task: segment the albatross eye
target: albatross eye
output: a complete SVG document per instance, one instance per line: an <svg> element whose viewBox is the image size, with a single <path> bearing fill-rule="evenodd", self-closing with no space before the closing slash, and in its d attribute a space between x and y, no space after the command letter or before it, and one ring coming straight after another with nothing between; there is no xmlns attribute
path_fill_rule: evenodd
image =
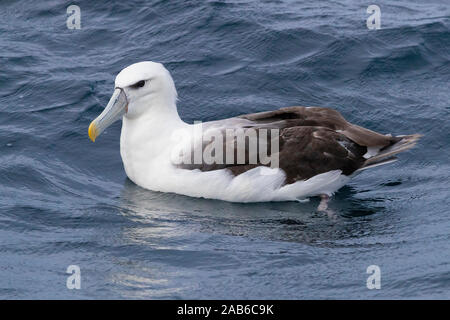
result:
<svg viewBox="0 0 450 320"><path fill-rule="evenodd" d="M132 85L129 86L135 89L142 87L145 85L145 80L142 80Z"/></svg>

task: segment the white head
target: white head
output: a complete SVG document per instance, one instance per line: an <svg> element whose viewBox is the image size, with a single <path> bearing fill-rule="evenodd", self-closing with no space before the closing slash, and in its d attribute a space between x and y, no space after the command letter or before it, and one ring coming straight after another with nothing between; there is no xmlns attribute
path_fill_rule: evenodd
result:
<svg viewBox="0 0 450 320"><path fill-rule="evenodd" d="M176 109L177 92L172 78L168 70L160 63L146 61L133 64L123 69L117 76L115 80L115 90L108 104L103 111L89 126L89 136L93 142L101 132L114 122L124 117L128 119L136 119L151 111L166 112L170 112L170 109Z"/></svg>
<svg viewBox="0 0 450 320"><path fill-rule="evenodd" d="M168 70L160 63L146 61L133 64L125 68L116 76L115 83L115 89L119 88L123 90L127 97L128 101L128 110L125 116L131 118L137 117L155 105L160 105L175 104L177 96L177 94L173 80Z"/></svg>

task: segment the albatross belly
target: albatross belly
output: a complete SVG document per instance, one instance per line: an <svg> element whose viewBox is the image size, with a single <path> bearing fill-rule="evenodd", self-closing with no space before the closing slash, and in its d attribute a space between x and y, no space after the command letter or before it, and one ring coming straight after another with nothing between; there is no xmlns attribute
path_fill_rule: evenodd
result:
<svg viewBox="0 0 450 320"><path fill-rule="evenodd" d="M338 170L321 174L304 181L299 181L283 186L285 175L281 169L272 169L264 167L257 167L235 177L226 169L204 172L197 170L190 170L171 168L159 169L153 174L147 172L148 176L128 176L132 181L143 188L155 191L175 193L193 197L199 197L209 199L215 199L233 202L252 202L285 201L303 200L309 197L324 194L331 195L349 181L349 177L344 175ZM273 174L261 173L267 170L274 170Z"/></svg>

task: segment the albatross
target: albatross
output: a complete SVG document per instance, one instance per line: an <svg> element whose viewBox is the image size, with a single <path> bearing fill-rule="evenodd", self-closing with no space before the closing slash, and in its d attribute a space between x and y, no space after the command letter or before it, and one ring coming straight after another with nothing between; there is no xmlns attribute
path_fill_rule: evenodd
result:
<svg viewBox="0 0 450 320"><path fill-rule="evenodd" d="M169 72L160 62L144 61L127 66L117 75L113 94L104 110L88 127L89 138L93 141L109 126L116 121L122 119L120 143L120 152L126 174L135 184L150 190L234 202L301 201L316 196L321 197L320 207L325 208L330 197L353 177L364 170L397 161L395 155L413 147L419 138L419 134L393 136L389 134L381 134L349 122L336 110L320 107L287 107L272 111L247 114L227 119L200 123L188 124L181 119L177 111L177 93L174 82Z"/></svg>

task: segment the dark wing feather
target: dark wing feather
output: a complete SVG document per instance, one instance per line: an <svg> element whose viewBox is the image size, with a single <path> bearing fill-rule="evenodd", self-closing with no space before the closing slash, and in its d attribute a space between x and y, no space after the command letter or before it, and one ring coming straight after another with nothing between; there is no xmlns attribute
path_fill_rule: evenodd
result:
<svg viewBox="0 0 450 320"><path fill-rule="evenodd" d="M315 107L287 107L274 111L263 112L239 116L242 118L262 123L278 121L283 122L289 127L298 126L319 126L328 128L340 132L359 145L367 147L385 147L390 145L395 142L401 139L384 135L362 127L352 124L345 120L341 114L337 111L329 108Z"/></svg>
<svg viewBox="0 0 450 320"><path fill-rule="evenodd" d="M340 113L332 109L315 107L290 107L272 111L243 115L233 119L239 119L237 127L245 129L254 129L258 135L267 133L261 129L279 129L279 166L286 174L286 184L310 178L318 174L338 169L348 176L363 166L366 160L363 156L367 151L367 147L377 147L381 149L391 145L400 139L383 135L347 122ZM238 144L234 140L234 163L226 163L224 158L223 163L184 164L180 167L187 169L198 169L206 171L228 168L235 176L253 168L263 165L258 157L257 163L250 163L251 155L248 146L248 140L245 146L245 163L237 163ZM203 150L211 143L207 140L203 146ZM226 126L219 129L225 133ZM226 156L225 145L222 153ZM220 125L220 120L215 123Z"/></svg>

